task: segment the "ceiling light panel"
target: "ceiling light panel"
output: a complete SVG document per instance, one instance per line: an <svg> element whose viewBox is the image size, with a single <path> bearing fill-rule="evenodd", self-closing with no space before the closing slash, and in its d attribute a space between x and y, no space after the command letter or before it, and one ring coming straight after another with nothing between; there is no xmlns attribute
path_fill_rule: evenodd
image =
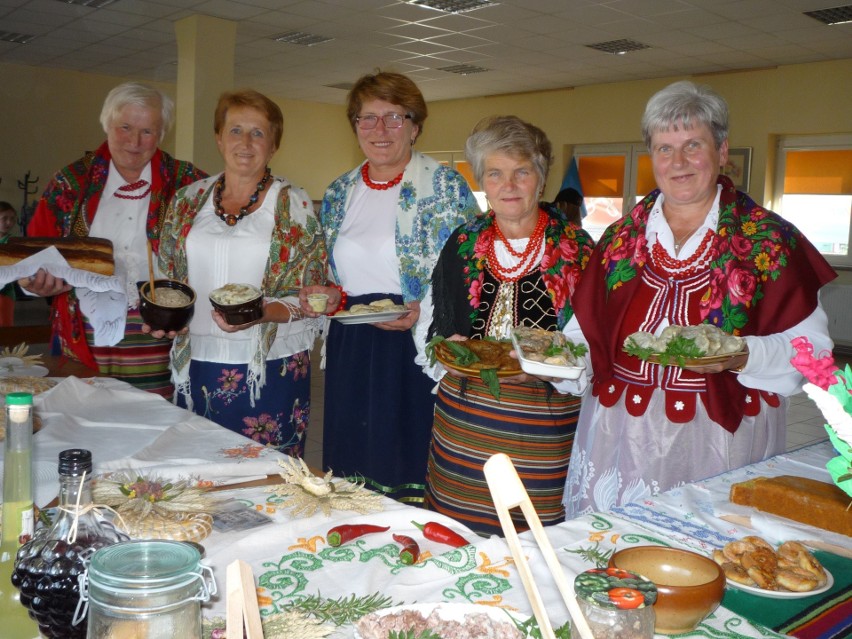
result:
<svg viewBox="0 0 852 639"><path fill-rule="evenodd" d="M25 44L31 41L35 37L34 35L5 31L0 31L0 41L21 44Z"/></svg>
<svg viewBox="0 0 852 639"><path fill-rule="evenodd" d="M453 65L445 67L439 67L438 70L461 75L469 75L488 71L488 69L483 67L466 64L460 64L458 65Z"/></svg>
<svg viewBox="0 0 852 639"><path fill-rule="evenodd" d="M852 5L847 5L830 8L804 12L804 14L828 25L842 24L852 22Z"/></svg>
<svg viewBox="0 0 852 639"><path fill-rule="evenodd" d="M96 9L100 9L117 1L118 0L56 0L64 4L68 4Z"/></svg>
<svg viewBox="0 0 852 639"><path fill-rule="evenodd" d="M408 0L409 4L420 6L448 13L463 13L498 4L489 0Z"/></svg>
<svg viewBox="0 0 852 639"><path fill-rule="evenodd" d="M335 38L316 35L305 32L295 31L291 31L272 36L271 39L280 42L304 46L312 46L334 40Z"/></svg>
<svg viewBox="0 0 852 639"><path fill-rule="evenodd" d="M590 48L608 53L620 55L629 52L652 48L640 42L627 39L616 40L596 43L584 46Z"/></svg>

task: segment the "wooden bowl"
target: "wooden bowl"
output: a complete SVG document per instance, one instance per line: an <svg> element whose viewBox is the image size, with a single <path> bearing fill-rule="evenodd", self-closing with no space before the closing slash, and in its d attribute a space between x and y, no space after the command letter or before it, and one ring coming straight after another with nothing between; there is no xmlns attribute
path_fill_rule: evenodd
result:
<svg viewBox="0 0 852 639"><path fill-rule="evenodd" d="M720 605L725 589L725 576L719 565L709 558L690 551L660 546L635 546L614 553L608 562L610 566L640 574L656 584L658 594L654 608L656 616L655 632L669 634L689 632Z"/></svg>

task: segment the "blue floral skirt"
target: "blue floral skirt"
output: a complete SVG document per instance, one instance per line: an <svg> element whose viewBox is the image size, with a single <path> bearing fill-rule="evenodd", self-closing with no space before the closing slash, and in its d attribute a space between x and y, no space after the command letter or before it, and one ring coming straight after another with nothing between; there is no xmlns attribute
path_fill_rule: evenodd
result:
<svg viewBox="0 0 852 639"><path fill-rule="evenodd" d="M260 395L252 408L249 397L247 364L227 364L194 360L190 361L190 393L194 406L194 412L228 429L246 436L261 444L271 446L294 457L302 457L310 416L310 352L304 351L285 358L266 362L266 383L260 390ZM184 398L178 394L178 405L186 407Z"/></svg>

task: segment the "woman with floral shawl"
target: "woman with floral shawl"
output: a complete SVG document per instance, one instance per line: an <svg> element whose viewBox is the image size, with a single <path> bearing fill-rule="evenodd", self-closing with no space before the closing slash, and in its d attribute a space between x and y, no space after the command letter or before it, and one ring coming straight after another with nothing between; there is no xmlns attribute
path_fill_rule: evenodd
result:
<svg viewBox="0 0 852 639"><path fill-rule="evenodd" d="M221 425L293 456L302 457L310 411L310 352L320 325L316 320L304 319L298 307L297 290L303 286L327 281L326 247L308 195L281 178L271 176L267 164L280 145L284 116L276 104L256 91L242 90L221 95L213 121L217 144L225 164L224 172L180 190L169 208L161 233L160 268L171 277L188 283L196 291L195 313L186 332L175 336L171 354L172 378L176 388L176 402ZM210 292L227 284L249 284L260 289L264 298L262 318L242 325L229 325L209 301Z"/></svg>
<svg viewBox="0 0 852 639"><path fill-rule="evenodd" d="M361 77L348 95L347 115L367 161L334 181L326 192L320 213L334 279L347 294L348 307L386 299L407 306L410 312L396 320L349 326L332 319L326 345L323 467L338 475L353 477L392 498L411 503L422 503L427 453L434 404L433 383L415 363L416 339L423 343L429 320L419 310L438 254L453 228L476 213L477 208L470 188L459 173L412 149L427 117L427 106L415 83L399 73L381 72ZM302 289L302 310L311 314L305 295L312 292L329 293L329 311L337 310L342 292L327 287Z"/></svg>
<svg viewBox="0 0 852 639"><path fill-rule="evenodd" d="M174 101L158 90L143 84L129 82L113 88L105 99L100 118L107 140L97 149L59 171L48 184L28 227L28 236L105 238L112 241L116 273L125 280L128 300L124 339L112 346L96 345L93 326L81 310L77 292L42 269L26 287L32 293L53 298L51 320L54 352L77 360L105 376L123 380L145 390L171 397L173 388L169 380L169 341L144 334L138 307L137 282L148 278L148 243L157 251L163 215L176 190L206 176L190 163L175 159L158 148L174 119Z"/></svg>
<svg viewBox="0 0 852 639"><path fill-rule="evenodd" d="M728 112L726 102L709 88L678 81L652 96L641 123L659 189L646 196L628 215L605 230L574 297L576 315L564 331L571 339L588 342L593 375L556 388L588 393L583 403L565 494L567 516L614 508L784 452L787 398L800 390L804 380L789 361L795 355L789 340L800 335L808 336L818 350L831 349L826 316L819 303L819 289L837 275L812 245L795 227L740 192L718 171L728 160ZM697 325L705 322L744 339L745 350L720 362L664 367L624 352L625 338L637 331L659 334L668 325Z"/></svg>
<svg viewBox="0 0 852 639"><path fill-rule="evenodd" d="M517 325L555 331L561 329L574 313L570 299L592 250L592 239L557 207L542 208L539 203L551 161L551 144L542 130L513 116L486 118L476 126L466 145L466 155L491 205L491 211L456 229L445 245L433 274L432 302L435 310L430 335L454 339L508 339ZM500 534L501 528L482 469L489 456L499 452L507 454L516 466L543 524L554 524L565 519L561 500L580 404L578 396L556 393L546 381L524 374L499 378L499 398L485 381L439 365L428 371L440 380L428 464L426 507L459 520L481 535ZM515 525L526 527L520 517Z"/></svg>

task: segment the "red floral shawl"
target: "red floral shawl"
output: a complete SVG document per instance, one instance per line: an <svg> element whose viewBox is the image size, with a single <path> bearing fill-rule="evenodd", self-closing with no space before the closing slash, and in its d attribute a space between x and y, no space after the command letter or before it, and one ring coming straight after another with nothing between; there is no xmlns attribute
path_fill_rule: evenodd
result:
<svg viewBox="0 0 852 639"><path fill-rule="evenodd" d="M759 206L744 193L736 191L728 178L720 176L717 182L722 186L718 224L711 249L710 282L702 301L701 315L704 321L735 335L769 335L788 329L807 318L817 307L819 289L836 277L836 273L807 239L791 224L776 214ZM613 357L623 345L617 343L619 330L630 300L641 280L641 271L649 258L645 228L651 210L660 192L656 190L647 196L624 218L608 227L596 248L573 297L573 307L590 348L594 383L601 383L613 378ZM743 417L746 390L731 372L707 375L707 393L704 399L710 418L732 433L736 431Z"/></svg>
<svg viewBox="0 0 852 639"><path fill-rule="evenodd" d="M68 236L87 237L106 183L111 159L108 145L105 141L94 153L88 151L85 156L60 170L49 183L26 230L29 236L63 237ZM148 235L156 252L158 247L160 227L163 216L176 190L207 175L188 162L175 159L158 148L151 160L152 182L149 211L146 226ZM53 336L64 355L71 357L96 370L97 366L86 341L83 320L74 291L54 297L52 315Z"/></svg>

